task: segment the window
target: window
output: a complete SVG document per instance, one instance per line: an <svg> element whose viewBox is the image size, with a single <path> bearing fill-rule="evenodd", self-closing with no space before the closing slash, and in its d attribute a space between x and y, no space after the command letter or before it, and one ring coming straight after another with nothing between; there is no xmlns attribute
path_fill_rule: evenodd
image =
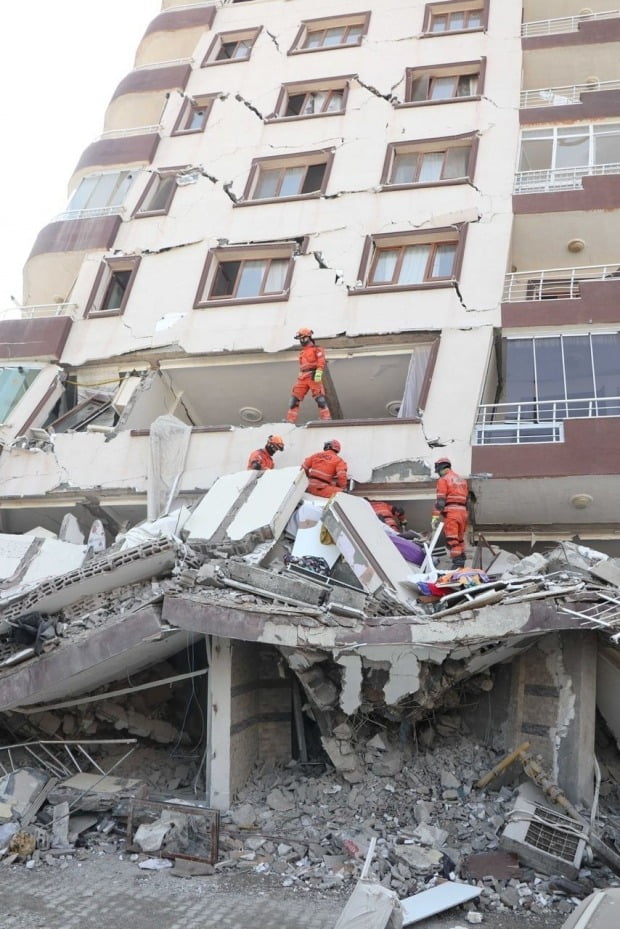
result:
<svg viewBox="0 0 620 929"><path fill-rule="evenodd" d="M429 185L442 182L467 179L473 173L471 168L473 145L473 140L471 136L448 140L431 140L423 142L414 142L394 143L389 145L381 184L387 187L397 187L405 185Z"/></svg>
<svg viewBox="0 0 620 929"><path fill-rule="evenodd" d="M253 47L260 32L260 27L249 29L223 33L216 36L209 49L202 63L204 66L248 60L251 55Z"/></svg>
<svg viewBox="0 0 620 929"><path fill-rule="evenodd" d="M483 71L484 59L483 61L441 66L434 68L413 68L407 70L407 80L406 101L411 104L450 102L465 98L473 98L480 95L482 88Z"/></svg>
<svg viewBox="0 0 620 929"><path fill-rule="evenodd" d="M431 230L424 233L381 234L373 237L367 241L359 276L361 287L351 289L349 293L370 292L374 289L408 289L421 286L446 285L456 278L459 270L462 256L463 237L458 230L452 228Z"/></svg>
<svg viewBox="0 0 620 929"><path fill-rule="evenodd" d="M427 4L425 12L424 25L424 34L426 35L479 30L485 28L487 19L487 4L482 0L449 0L449 2L437 2Z"/></svg>
<svg viewBox="0 0 620 929"><path fill-rule="evenodd" d="M178 135L202 132L206 125L208 117L216 95L205 95L193 98L185 98L174 127L171 134L174 136Z"/></svg>
<svg viewBox="0 0 620 929"><path fill-rule="evenodd" d="M334 151L322 152L305 153L286 158L274 157L254 161L244 196L245 201L256 201L268 199L296 198L324 193Z"/></svg>
<svg viewBox="0 0 620 929"><path fill-rule="evenodd" d="M198 307L235 303L252 303L287 299L291 281L294 255L298 253L299 247L297 242L285 242L243 247L229 246L215 249L210 252L203 273L194 305Z"/></svg>
<svg viewBox="0 0 620 929"><path fill-rule="evenodd" d="M516 192L527 192L531 190L558 189L574 187L575 179L593 172L594 168L600 166L614 166L600 173L620 173L620 123L603 123L592 125L559 126L522 131L519 171L516 184Z"/></svg>
<svg viewBox="0 0 620 929"><path fill-rule="evenodd" d="M134 173L130 171L121 171L92 174L82 179L78 187L71 197L66 210L62 215L65 218L80 218L86 216L108 215L114 213L122 212L125 198L134 178Z"/></svg>
<svg viewBox="0 0 620 929"><path fill-rule="evenodd" d="M33 368L21 363L20 365L0 367L0 423L6 424L12 411L16 405L32 385L41 371L41 367Z"/></svg>
<svg viewBox="0 0 620 929"><path fill-rule="evenodd" d="M177 173L181 168L170 168L153 171L146 188L137 205L134 215L138 217L164 215L168 213L173 198L177 188Z"/></svg>
<svg viewBox="0 0 620 929"><path fill-rule="evenodd" d="M356 46L361 44L362 39L367 32L370 15L369 13L361 13L345 16L331 17L306 21L302 24L289 53L296 53L323 50L338 47Z"/></svg>
<svg viewBox="0 0 620 929"><path fill-rule="evenodd" d="M124 311L140 260L139 256L128 256L130 257L107 258L102 262L98 271L94 286L86 306L86 315L90 316L99 315L119 315Z"/></svg>
<svg viewBox="0 0 620 929"><path fill-rule="evenodd" d="M274 114L270 119L286 119L330 115L344 112L349 87L347 78L336 78L324 80L284 85L280 93Z"/></svg>

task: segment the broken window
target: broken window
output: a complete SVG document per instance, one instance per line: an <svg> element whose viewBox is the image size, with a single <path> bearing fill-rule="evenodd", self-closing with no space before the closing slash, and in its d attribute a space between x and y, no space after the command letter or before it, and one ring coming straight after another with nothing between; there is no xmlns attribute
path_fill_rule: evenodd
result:
<svg viewBox="0 0 620 929"><path fill-rule="evenodd" d="M298 243L284 243L275 245L255 246L244 248L227 247L215 249L210 253L204 270L194 306L198 307L233 302L250 302L288 299L293 262L293 255Z"/></svg>
<svg viewBox="0 0 620 929"><path fill-rule="evenodd" d="M418 103L451 101L479 96L482 89L482 62L470 62L461 64L442 66L428 69L420 68L408 69L406 99L407 103Z"/></svg>
<svg viewBox="0 0 620 929"><path fill-rule="evenodd" d="M202 64L204 66L229 62L249 60L253 47L260 32L260 27L238 31L222 33L216 36L205 57Z"/></svg>
<svg viewBox="0 0 620 929"><path fill-rule="evenodd" d="M423 285L448 283L456 278L461 259L462 237L457 229L440 229L423 233L382 234L371 238L365 250L365 257L359 275L362 286L348 292L353 293L368 292L375 288L409 288Z"/></svg>
<svg viewBox="0 0 620 929"><path fill-rule="evenodd" d="M86 315L91 316L103 314L119 314L124 311L140 260L139 256L118 257L111 257L103 260L98 271L95 282L86 306Z"/></svg>
<svg viewBox="0 0 620 929"><path fill-rule="evenodd" d="M282 112L282 118L300 116L322 115L329 113L340 113L345 111L345 88L337 88L288 94Z"/></svg>
<svg viewBox="0 0 620 929"><path fill-rule="evenodd" d="M447 180L464 179L471 176L470 162L472 158L472 141L461 139L454 143L438 142L432 143L397 143L389 146L383 180L385 186L394 186L414 184L432 184Z"/></svg>
<svg viewBox="0 0 620 929"><path fill-rule="evenodd" d="M524 130L522 134L519 170L523 172L532 171L557 171L560 177L563 169L568 169L620 163L620 123L605 123L593 125L556 126L531 130Z"/></svg>
<svg viewBox="0 0 620 929"><path fill-rule="evenodd" d="M78 218L89 215L108 215L112 213L122 211L126 195L134 177L134 173L130 171L118 171L92 174L82 179L79 185L71 197L66 210L62 215L68 218Z"/></svg>
<svg viewBox="0 0 620 929"><path fill-rule="evenodd" d="M115 415L110 398L103 395L94 395L80 402L66 413L49 424L49 428L57 433L84 431L90 424L104 420L106 425L112 425Z"/></svg>
<svg viewBox="0 0 620 929"><path fill-rule="evenodd" d="M20 364L20 365L0 367L0 423L6 423L10 413L34 382L40 372L41 368L28 367Z"/></svg>
<svg viewBox="0 0 620 929"><path fill-rule="evenodd" d="M292 53L360 45L363 37L367 32L370 15L368 12L346 16L331 17L306 21L302 25L290 51Z"/></svg>
<svg viewBox="0 0 620 929"><path fill-rule="evenodd" d="M173 130L171 134L176 135L195 133L203 131L206 125L211 108L216 95L203 95L195 98L186 98L183 103Z"/></svg>
<svg viewBox="0 0 620 929"><path fill-rule="evenodd" d="M153 172L145 190L136 208L134 215L138 217L167 214L177 188L176 179L178 169L162 170Z"/></svg>
<svg viewBox="0 0 620 929"><path fill-rule="evenodd" d="M253 164L244 198L251 201L278 198L290 198L323 193L325 189L333 152L328 153L324 152L306 153L283 159L278 157L256 160Z"/></svg>

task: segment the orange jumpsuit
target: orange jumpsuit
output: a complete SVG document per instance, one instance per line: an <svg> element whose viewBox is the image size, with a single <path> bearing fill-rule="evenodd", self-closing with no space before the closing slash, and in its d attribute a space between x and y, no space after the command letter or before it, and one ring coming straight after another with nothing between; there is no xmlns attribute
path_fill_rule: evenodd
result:
<svg viewBox="0 0 620 929"><path fill-rule="evenodd" d="M400 534L402 530L402 526L400 521L394 513L393 510L392 505L386 502L378 501L369 501L372 508L379 519Z"/></svg>
<svg viewBox="0 0 620 929"><path fill-rule="evenodd" d="M315 495L323 497L330 497L346 488L348 480L348 465L332 448L314 454L306 458L302 463L302 467L309 478L309 483L306 492Z"/></svg>
<svg viewBox="0 0 620 929"><path fill-rule="evenodd" d="M274 468L274 462L272 457L265 448L261 448L252 452L248 460L247 469L261 470L270 470Z"/></svg>
<svg viewBox="0 0 620 929"><path fill-rule="evenodd" d="M326 363L326 357L323 349L311 342L301 348L299 355L299 374L291 390L291 404L286 417L287 422L296 422L298 415L300 403L309 391L319 407L319 419L324 420L331 420L331 415L325 397L325 390L322 383L314 380L315 370L324 370Z"/></svg>
<svg viewBox="0 0 620 929"><path fill-rule="evenodd" d="M467 481L451 469L447 469L438 479L436 487L436 501L433 516L443 516L443 530L452 560L453 567L463 567L465 563L465 537L468 521L467 501L468 497L468 486Z"/></svg>

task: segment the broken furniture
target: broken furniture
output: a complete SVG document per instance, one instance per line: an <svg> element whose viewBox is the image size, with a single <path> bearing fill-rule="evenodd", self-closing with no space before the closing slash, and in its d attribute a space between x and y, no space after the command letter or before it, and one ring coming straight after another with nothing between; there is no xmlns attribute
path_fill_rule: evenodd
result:
<svg viewBox="0 0 620 929"><path fill-rule="evenodd" d="M219 826L219 812L201 803L188 803L178 800L150 800L132 799L130 803L127 828L127 848L172 859L178 858L215 864L218 858Z"/></svg>

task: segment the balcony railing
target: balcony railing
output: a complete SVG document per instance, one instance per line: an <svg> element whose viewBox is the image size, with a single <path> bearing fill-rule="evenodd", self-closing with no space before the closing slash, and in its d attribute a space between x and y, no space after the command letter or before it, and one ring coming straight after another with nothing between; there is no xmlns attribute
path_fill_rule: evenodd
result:
<svg viewBox="0 0 620 929"><path fill-rule="evenodd" d="M99 140L102 141L113 139L129 137L141 135L146 135L159 133L162 129L162 124L149 125L133 127L125 129L115 129L107 130L99 136Z"/></svg>
<svg viewBox="0 0 620 929"><path fill-rule="evenodd" d="M578 299L581 295L581 282L588 281L620 280L620 267L616 265L596 265L573 268L561 268L515 272L507 275L504 284L502 302L538 301L556 299Z"/></svg>
<svg viewBox="0 0 620 929"><path fill-rule="evenodd" d="M483 404L479 407L474 430L473 444L478 446L483 445L503 445L554 443L564 442L564 423L566 419L579 418L620 417L620 397L603 398L587 397L587 398L535 401L511 403Z"/></svg>
<svg viewBox="0 0 620 929"><path fill-rule="evenodd" d="M567 33L577 31L581 23L586 21L608 19L615 18L620 16L620 10L616 9L603 12L585 12L570 16L527 22L522 25L522 36L526 37Z"/></svg>
<svg viewBox="0 0 620 929"><path fill-rule="evenodd" d="M123 215L125 212L125 207L121 205L113 205L105 207L92 208L77 210L68 210L56 215L52 221L69 220L74 220L90 218L96 218L114 215Z"/></svg>
<svg viewBox="0 0 620 929"><path fill-rule="evenodd" d="M620 90L620 80L600 81L592 81L587 83L525 90L521 91L520 108L530 108L569 105L580 103L582 94L591 92Z"/></svg>
<svg viewBox="0 0 620 929"><path fill-rule="evenodd" d="M69 316L75 320L78 307L76 303L55 303L50 304L19 306L16 305L0 311L0 320L4 321L7 320L43 318L62 316Z"/></svg>
<svg viewBox="0 0 620 929"><path fill-rule="evenodd" d="M554 168L539 170L522 171L515 174L514 194L534 193L581 189L583 176L606 176L620 174L620 163L607 163L609 164L574 166L567 168Z"/></svg>

